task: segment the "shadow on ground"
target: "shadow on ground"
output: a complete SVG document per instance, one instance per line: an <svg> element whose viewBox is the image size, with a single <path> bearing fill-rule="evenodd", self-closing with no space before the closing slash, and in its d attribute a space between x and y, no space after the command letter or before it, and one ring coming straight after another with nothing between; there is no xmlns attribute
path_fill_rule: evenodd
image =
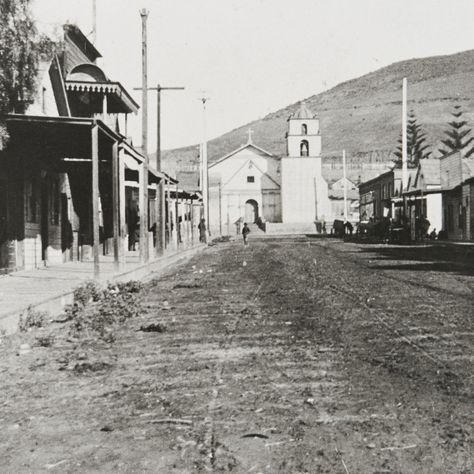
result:
<svg viewBox="0 0 474 474"><path fill-rule="evenodd" d="M467 245L439 244L429 244L425 245L403 246L375 246L371 245L365 248L360 251L372 254L371 260L374 261L373 254L375 254L376 265L377 269L396 270L422 271L455 272L463 275L474 276L474 246Z"/></svg>

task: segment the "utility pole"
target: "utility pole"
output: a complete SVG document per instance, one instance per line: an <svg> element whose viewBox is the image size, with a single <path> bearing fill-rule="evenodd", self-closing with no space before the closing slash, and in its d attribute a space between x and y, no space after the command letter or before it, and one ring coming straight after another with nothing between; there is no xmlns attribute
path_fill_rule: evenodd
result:
<svg viewBox="0 0 474 474"><path fill-rule="evenodd" d="M92 0L92 42L95 46L96 45L97 37L97 17L96 0Z"/></svg>
<svg viewBox="0 0 474 474"><path fill-rule="evenodd" d="M342 161L343 159L343 188L344 208L344 221L346 224L348 216L347 207L347 188L346 167L346 152L347 151L343 150Z"/></svg>
<svg viewBox="0 0 474 474"><path fill-rule="evenodd" d="M156 246L155 250L156 256L163 255L165 248L165 227L166 223L165 200L165 190L163 178L157 186L156 204L157 216L156 242ZM145 90L150 91L157 91L157 133L156 158L155 167L158 172L162 172L161 151L161 90L184 90L184 87L164 87L158 84L156 87L150 87ZM143 94L144 88L134 88L134 90L141 90Z"/></svg>
<svg viewBox="0 0 474 474"><path fill-rule="evenodd" d="M140 195L139 199L140 203L140 263L147 263L149 254L148 241L148 168L149 164L148 149L148 93L142 93L142 146L144 158L142 178L139 183L140 191ZM143 91L147 91L148 87L147 68L147 20L149 12L145 9L141 9L140 13L142 21L142 87Z"/></svg>
<svg viewBox="0 0 474 474"><path fill-rule="evenodd" d="M402 191L406 191L408 183L407 155L407 78L403 78L402 89Z"/></svg>
<svg viewBox="0 0 474 474"><path fill-rule="evenodd" d="M209 196L208 173L207 143L206 116L206 102L210 99L204 95L198 99L201 100L203 107L203 135L202 139L201 156L202 175L201 190L203 199L204 217L206 224L209 236L211 235L210 229L209 214Z"/></svg>

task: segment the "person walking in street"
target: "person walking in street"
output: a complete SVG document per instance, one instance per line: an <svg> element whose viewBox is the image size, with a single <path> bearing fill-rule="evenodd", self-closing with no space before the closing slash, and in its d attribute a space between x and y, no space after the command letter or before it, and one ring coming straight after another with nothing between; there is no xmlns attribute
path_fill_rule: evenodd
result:
<svg viewBox="0 0 474 474"><path fill-rule="evenodd" d="M250 230L247 224L248 223L244 223L243 230L242 228L242 233L244 244L244 245L248 245L247 238L247 237L250 232Z"/></svg>
<svg viewBox="0 0 474 474"><path fill-rule="evenodd" d="M200 242L205 243L207 242L206 231L206 223L204 218L202 218L198 226Z"/></svg>

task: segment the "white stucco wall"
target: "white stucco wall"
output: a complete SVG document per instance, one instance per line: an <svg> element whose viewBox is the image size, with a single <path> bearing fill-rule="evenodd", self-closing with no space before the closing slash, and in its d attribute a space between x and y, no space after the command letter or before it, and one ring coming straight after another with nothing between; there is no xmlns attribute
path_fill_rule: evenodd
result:
<svg viewBox="0 0 474 474"><path fill-rule="evenodd" d="M316 119L290 119L288 129L289 135L301 135L302 124L306 124L307 128L307 135L316 135L320 133L319 119L315 118Z"/></svg>
<svg viewBox="0 0 474 474"><path fill-rule="evenodd" d="M273 222L281 220L280 173L280 158L270 156L251 146L248 146L209 168L210 190L210 226L215 229L215 234L221 227L223 233L227 233L229 227L231 234L235 232L234 222L240 218L245 219L245 203L249 200L254 200L258 205L258 215L266 220ZM248 176L254 177L254 182L248 182ZM221 183L220 196L219 201L219 179Z"/></svg>
<svg viewBox="0 0 474 474"><path fill-rule="evenodd" d="M308 142L309 148L309 156L313 157L317 157L321 155L321 135L296 135L298 136L289 135L287 139L288 143L288 152L289 156L296 157L300 157L300 146L302 141L305 140Z"/></svg>
<svg viewBox="0 0 474 474"><path fill-rule="evenodd" d="M426 204L427 208L426 210L427 214L427 218L430 222L430 226L428 232L431 232L434 228L438 233L442 228L442 211L443 213L442 204L442 196L440 192L435 194L428 194L426 197Z"/></svg>
<svg viewBox="0 0 474 474"><path fill-rule="evenodd" d="M297 223L314 222L317 216L320 219L330 214L330 205L328 197L328 187L326 181L322 178L321 171L321 158L305 157L307 158L286 157L281 159L281 165L282 183L281 187L282 203L282 221L285 223Z"/></svg>

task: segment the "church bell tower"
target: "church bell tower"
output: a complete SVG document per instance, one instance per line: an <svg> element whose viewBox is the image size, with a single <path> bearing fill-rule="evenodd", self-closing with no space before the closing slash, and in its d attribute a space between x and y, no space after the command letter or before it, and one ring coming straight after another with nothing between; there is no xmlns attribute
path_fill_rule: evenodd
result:
<svg viewBox="0 0 474 474"><path fill-rule="evenodd" d="M327 183L322 176L321 139L319 117L311 112L303 101L299 108L288 120L287 145L287 156L281 159L281 185L282 207L282 222L291 223L302 225L314 225L314 221L323 219L330 214Z"/></svg>
<svg viewBox="0 0 474 474"><path fill-rule="evenodd" d="M287 145L287 154L291 157L320 157L321 153L321 138L319 124L319 117L311 112L307 107L303 101L299 109L296 113L289 117L288 122Z"/></svg>

